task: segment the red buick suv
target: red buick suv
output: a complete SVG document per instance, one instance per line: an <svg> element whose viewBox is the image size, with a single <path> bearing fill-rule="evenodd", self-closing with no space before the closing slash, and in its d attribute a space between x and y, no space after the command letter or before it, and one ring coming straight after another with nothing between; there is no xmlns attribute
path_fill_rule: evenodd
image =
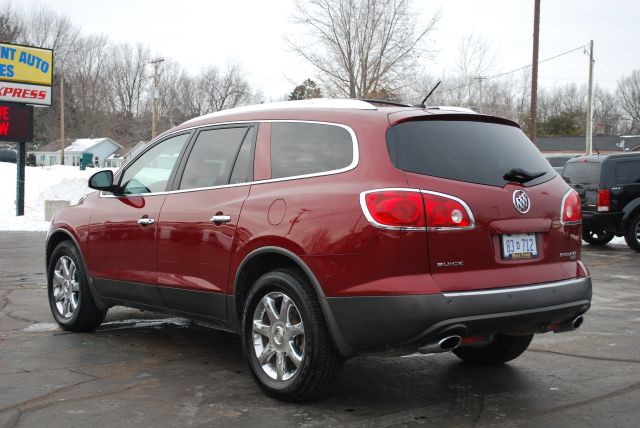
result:
<svg viewBox="0 0 640 428"><path fill-rule="evenodd" d="M425 108L368 101L323 99L269 104L228 110L192 119L160 135L115 174L108 170L93 174L88 185L96 191L55 216L45 244L49 302L56 321L67 331L96 330L110 307L122 305L202 320L219 328L240 334L245 357L258 384L271 396L294 402L314 398L328 389L345 359L364 352L452 352L465 362L496 365L514 359L526 350L535 333L572 331L579 326L591 300L591 278L581 259L581 207L578 195L559 176L514 122L457 108Z"/></svg>

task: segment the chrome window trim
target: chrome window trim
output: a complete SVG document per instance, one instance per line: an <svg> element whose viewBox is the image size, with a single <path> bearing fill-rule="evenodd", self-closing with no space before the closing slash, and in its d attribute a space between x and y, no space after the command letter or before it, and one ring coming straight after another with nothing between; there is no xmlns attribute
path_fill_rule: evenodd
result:
<svg viewBox="0 0 640 428"><path fill-rule="evenodd" d="M432 191L414 188L379 188L361 192L359 197L362 210L368 221L377 228L389 230L418 231L463 231L475 229L475 219L470 208L466 202L459 198L448 194ZM366 205L365 198L366 194L381 191L404 191L431 194L454 200L462 205L466 211L470 221L470 225L466 227L419 227L397 226L389 226L378 223L371 215ZM426 206L425 208L425 217L426 215Z"/></svg>
<svg viewBox="0 0 640 428"><path fill-rule="evenodd" d="M573 278L575 279L563 280L557 282L526 286L511 287L495 289L487 289L475 291L453 292L443 292L442 295L447 298L485 295L506 294L515 292L528 291L559 287L570 285L577 283L582 279L580 278Z"/></svg>
<svg viewBox="0 0 640 428"><path fill-rule="evenodd" d="M564 216L564 212L565 202L569 195L574 191L573 189L569 189L565 194L562 199L561 206L560 221L562 225L577 225L582 223L582 220L567 222L563 221ZM579 194L578 197L579 202L581 202L580 199Z"/></svg>
<svg viewBox="0 0 640 428"><path fill-rule="evenodd" d="M292 120L280 119L276 120L260 120L238 121L200 125L182 129L160 136L164 139L183 132L188 131L216 126L236 125L262 123L306 123L317 124L341 127L351 135L353 152L352 162L347 166L339 169L295 176L278 178L274 179L256 180L248 182L215 186L158 192L121 195L105 194L101 191L99 197L102 198L116 198L140 196L149 196L202 191L225 188L236 187L301 179L338 174L355 169L359 163L359 146L356 134L351 127L339 123L305 120ZM138 156L124 164L116 174L119 174L127 168ZM152 147L161 139L159 137L149 143L149 148L143 151L140 155L144 153Z"/></svg>

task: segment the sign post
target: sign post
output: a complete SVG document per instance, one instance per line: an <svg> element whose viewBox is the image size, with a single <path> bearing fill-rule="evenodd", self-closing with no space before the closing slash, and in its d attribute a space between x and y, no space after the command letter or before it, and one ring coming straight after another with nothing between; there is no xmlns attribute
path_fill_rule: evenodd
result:
<svg viewBox="0 0 640 428"><path fill-rule="evenodd" d="M0 43L0 141L18 142L16 194L16 216L24 215L25 168L26 161L26 142L33 141L33 105L51 106L52 93L53 51L48 49L4 43Z"/></svg>
<svg viewBox="0 0 640 428"><path fill-rule="evenodd" d="M18 142L17 169L16 196L16 216L20 216L24 215L24 195L26 152L26 142L31 142L33 139L33 106L29 106L18 104L0 102L0 141L7 141Z"/></svg>
<svg viewBox="0 0 640 428"><path fill-rule="evenodd" d="M26 143L24 142L19 142L18 145L17 168L17 177L16 200L16 216L24 216L24 193L25 179L26 147L25 149Z"/></svg>

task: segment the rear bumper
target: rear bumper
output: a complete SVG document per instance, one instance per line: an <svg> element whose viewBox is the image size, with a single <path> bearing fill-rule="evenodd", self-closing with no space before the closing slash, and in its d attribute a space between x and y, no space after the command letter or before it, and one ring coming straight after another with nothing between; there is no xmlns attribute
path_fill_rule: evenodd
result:
<svg viewBox="0 0 640 428"><path fill-rule="evenodd" d="M335 321L335 325L352 353L386 350L397 348L415 348L433 341L447 334L457 334L463 336L488 335L495 333L528 333L545 331L547 324L566 322L589 310L592 293L591 277L585 277L556 282L498 289L425 295L348 297L326 298Z"/></svg>
<svg viewBox="0 0 640 428"><path fill-rule="evenodd" d="M623 212L605 213L601 213L589 211L583 211L583 230L587 231L590 230L602 230L613 233L620 233L623 217Z"/></svg>

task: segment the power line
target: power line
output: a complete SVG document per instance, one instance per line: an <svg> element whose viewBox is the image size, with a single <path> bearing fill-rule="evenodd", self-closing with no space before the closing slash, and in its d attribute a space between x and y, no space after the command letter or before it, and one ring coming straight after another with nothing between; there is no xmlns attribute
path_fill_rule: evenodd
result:
<svg viewBox="0 0 640 428"><path fill-rule="evenodd" d="M579 50L581 49L585 49L587 45L582 45L575 48L545 59L538 62L540 64L560 57ZM510 74L527 69L533 66L530 64L507 72L506 72L493 76L482 78L485 80L490 80L498 78ZM433 94L433 95L437 95L451 92L457 90L465 88L473 85L475 83L469 83L464 85L440 91Z"/></svg>

